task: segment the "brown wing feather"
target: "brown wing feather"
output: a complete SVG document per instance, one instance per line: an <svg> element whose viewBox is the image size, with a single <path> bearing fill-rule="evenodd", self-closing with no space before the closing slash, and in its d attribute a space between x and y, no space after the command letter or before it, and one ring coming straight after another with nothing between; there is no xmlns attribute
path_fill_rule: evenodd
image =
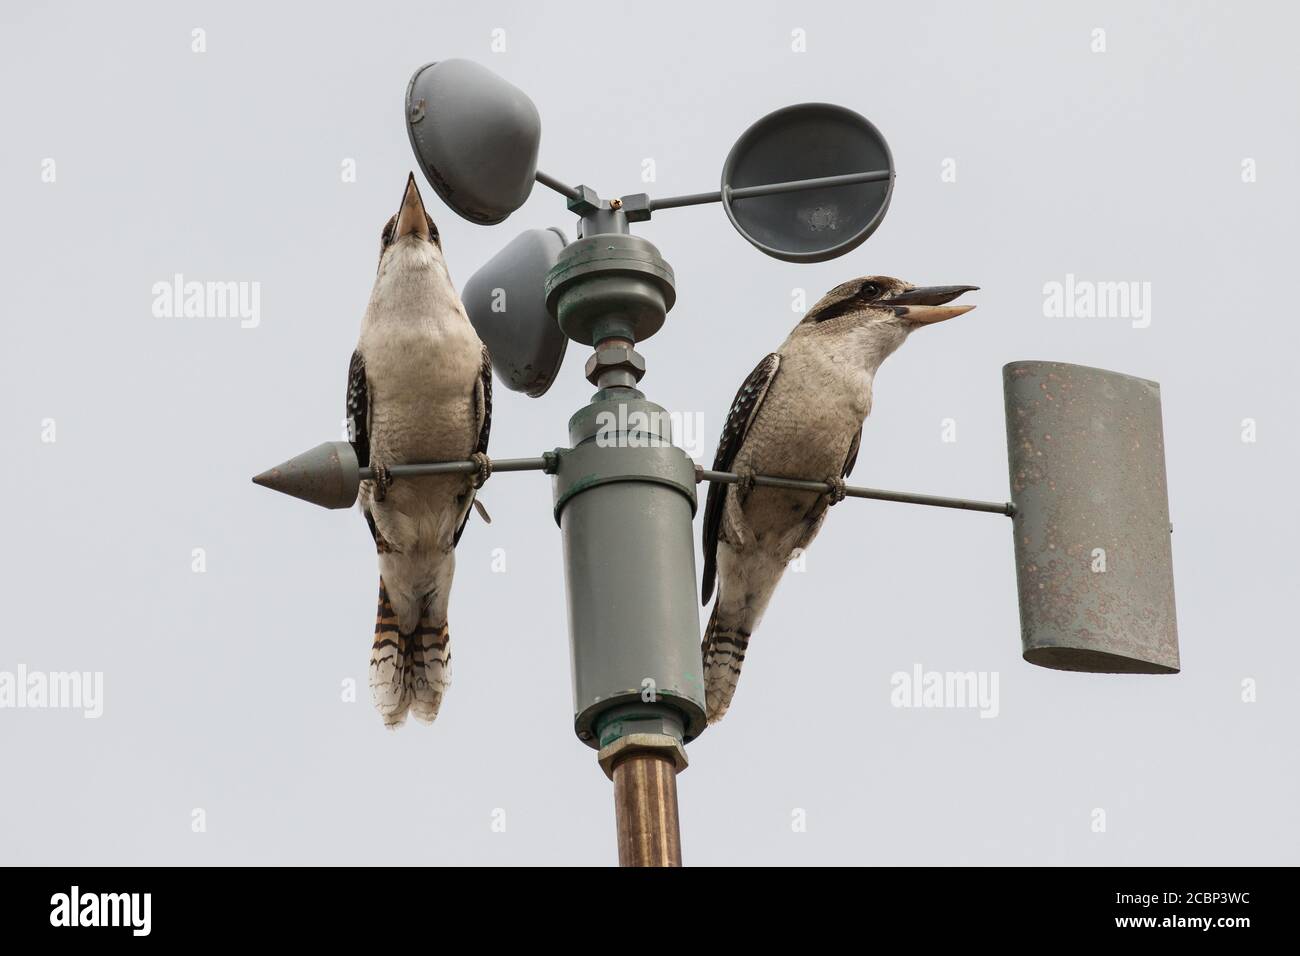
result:
<svg viewBox="0 0 1300 956"><path fill-rule="evenodd" d="M845 478L849 477L856 463L860 448L863 432L863 428L860 426L852 441L846 457L845 463L841 472L841 478Z"/></svg>
<svg viewBox="0 0 1300 956"><path fill-rule="evenodd" d="M368 438L369 412L368 384L366 376L364 359L358 349L352 354L349 366L346 399L346 411L348 427L348 440L352 443L361 467L370 467Z"/></svg>
<svg viewBox="0 0 1300 956"><path fill-rule="evenodd" d="M371 463L368 430L369 426L370 406L364 358L359 350L354 350L349 365L346 404L348 439L353 447L361 467L369 467ZM378 550L386 551L391 548L381 536L371 513L363 503L361 509Z"/></svg>
<svg viewBox="0 0 1300 956"><path fill-rule="evenodd" d="M492 366L489 352L485 344L482 349L482 362L480 374L480 381L482 388L482 401L480 429L476 446L476 452L486 454L488 446L492 417Z"/></svg>
<svg viewBox="0 0 1300 956"><path fill-rule="evenodd" d="M492 368L488 348L483 346L480 376L473 395L476 411L480 418L480 426L475 448L475 453L487 454L492 418ZM466 509L465 515L454 536L453 545L458 544L472 510L472 506ZM471 490L471 504L475 492Z"/></svg>
<svg viewBox="0 0 1300 956"><path fill-rule="evenodd" d="M740 387L725 420L712 470L730 471L752 422L778 370L780 359L778 353L771 353L763 358ZM702 603L707 604L712 596L716 575L716 553L726 485L715 482L710 484L706 502L703 533L704 566L702 580Z"/></svg>

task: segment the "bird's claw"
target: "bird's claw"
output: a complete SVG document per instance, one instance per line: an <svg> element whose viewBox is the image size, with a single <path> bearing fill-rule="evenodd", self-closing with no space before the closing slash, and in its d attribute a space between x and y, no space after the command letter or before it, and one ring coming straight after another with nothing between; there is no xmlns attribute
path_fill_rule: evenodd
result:
<svg viewBox="0 0 1300 956"><path fill-rule="evenodd" d="M476 452L470 456L470 460L476 463L478 467L477 472L474 473L473 486L476 489L481 488L491 475L492 471L492 464L490 459L484 452Z"/></svg>
<svg viewBox="0 0 1300 956"><path fill-rule="evenodd" d="M393 481L389 468L381 464L372 464L374 490L373 497L374 501L382 502L386 499L387 491Z"/></svg>
<svg viewBox="0 0 1300 956"><path fill-rule="evenodd" d="M827 492L828 504L833 506L844 500L846 496L846 483L843 477L839 476L831 476L826 479L826 483L830 486L830 490Z"/></svg>
<svg viewBox="0 0 1300 956"><path fill-rule="evenodd" d="M746 469L737 469L736 473L739 479L736 483L737 492L742 499L747 499L753 491L755 487L755 474L752 470Z"/></svg>

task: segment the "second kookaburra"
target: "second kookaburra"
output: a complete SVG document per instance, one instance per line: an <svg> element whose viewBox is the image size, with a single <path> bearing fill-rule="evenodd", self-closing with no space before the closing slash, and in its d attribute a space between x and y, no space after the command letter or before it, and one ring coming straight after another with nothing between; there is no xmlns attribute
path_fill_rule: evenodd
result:
<svg viewBox="0 0 1300 956"><path fill-rule="evenodd" d="M778 350L764 357L741 387L725 420L713 469L740 474L740 484L713 483L708 492L703 531L704 563L701 600L707 605L717 577L717 595L702 647L708 722L720 720L730 706L749 642L789 561L812 542L824 522L827 506L843 498L844 482L857 460L864 422L871 409L873 381L879 367L916 329L958 316L974 307L947 305L974 285L921 287L889 276L871 276L844 282L831 290L809 310ZM825 480L834 490L823 494L753 486L754 475Z"/></svg>
<svg viewBox="0 0 1300 956"><path fill-rule="evenodd" d="M486 456L491 419L491 370L487 350L474 331L448 273L438 231L424 207L413 174L408 179L400 208L383 229L377 274L348 374L347 407L349 434L361 463L370 465L376 477L361 484L359 502L378 551L380 573L379 604L370 663L372 699L389 728L403 724L408 711L424 723L434 720L450 680L448 600L454 569L454 550L490 465ZM388 469L402 463L472 459L479 461L479 473L407 477L394 481Z"/></svg>

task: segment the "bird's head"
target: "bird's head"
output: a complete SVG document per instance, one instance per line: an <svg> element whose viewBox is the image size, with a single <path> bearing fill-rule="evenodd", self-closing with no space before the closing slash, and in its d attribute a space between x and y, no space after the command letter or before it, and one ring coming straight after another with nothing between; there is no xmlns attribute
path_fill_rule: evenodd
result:
<svg viewBox="0 0 1300 956"><path fill-rule="evenodd" d="M795 330L795 334L844 336L859 346L860 357L873 370L914 331L969 312L974 305L949 305L963 293L979 289L971 285L954 285L919 287L907 281L887 276L867 276L841 283L815 303Z"/></svg>
<svg viewBox="0 0 1300 956"><path fill-rule="evenodd" d="M445 265L442 254L440 238L436 225L426 211L413 172L408 177L399 209L387 222L381 234L381 249L378 271L381 275L395 266L405 267L416 266L440 267L445 273Z"/></svg>

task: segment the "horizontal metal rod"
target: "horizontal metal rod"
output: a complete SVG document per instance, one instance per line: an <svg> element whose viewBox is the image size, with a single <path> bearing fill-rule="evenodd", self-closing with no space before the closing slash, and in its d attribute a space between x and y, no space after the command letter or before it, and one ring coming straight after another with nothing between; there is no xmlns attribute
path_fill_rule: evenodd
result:
<svg viewBox="0 0 1300 956"><path fill-rule="evenodd" d="M848 485L845 489L846 497L880 500L1008 515L1013 515L1015 510L1012 502L993 502L892 491ZM472 460L442 462L398 464L388 467L392 478L476 472L479 464ZM553 472L556 464L555 452L540 457L490 460L492 473L532 471ZM820 493L831 492L831 486L821 481L758 475L753 479L756 486ZM697 469L697 480L733 484L741 482L741 476L731 472ZM373 480L373 471L367 467L359 469L360 480Z"/></svg>
<svg viewBox="0 0 1300 956"><path fill-rule="evenodd" d="M847 485L845 492L847 497L872 499L999 514L1010 516L1014 514L1014 505L1010 502L993 502L892 491ZM756 486L823 493L830 492L831 486L825 482L755 475L754 482ZM734 473L700 469L697 473L700 480L733 484L741 482L741 478Z"/></svg>
<svg viewBox="0 0 1300 956"><path fill-rule="evenodd" d="M651 211L719 202L721 201L721 191L686 195L649 200L649 207Z"/></svg>
<svg viewBox="0 0 1300 956"><path fill-rule="evenodd" d="M392 478L442 474L471 473L477 471L479 467L477 462L471 460L430 463L397 464L389 467L389 473ZM546 471L551 467L550 462L554 459L546 457L503 459L491 459L491 469L493 473L531 471ZM360 480L373 480L375 473L368 467L360 468L359 474Z"/></svg>
<svg viewBox="0 0 1300 956"><path fill-rule="evenodd" d="M581 195L576 188L570 186L552 177L538 169L535 174L536 181L570 199L580 199Z"/></svg>
<svg viewBox="0 0 1300 956"><path fill-rule="evenodd" d="M889 180L893 174L889 169L871 171L745 187L730 189L730 196L733 200L759 197L782 193L830 187L834 187Z"/></svg>
<svg viewBox="0 0 1300 956"><path fill-rule="evenodd" d="M835 187L889 180L894 174L889 170L875 170L863 172L735 188L728 190L731 201L813 189ZM722 201L722 191L709 192L649 200L649 209L655 210L718 202Z"/></svg>

